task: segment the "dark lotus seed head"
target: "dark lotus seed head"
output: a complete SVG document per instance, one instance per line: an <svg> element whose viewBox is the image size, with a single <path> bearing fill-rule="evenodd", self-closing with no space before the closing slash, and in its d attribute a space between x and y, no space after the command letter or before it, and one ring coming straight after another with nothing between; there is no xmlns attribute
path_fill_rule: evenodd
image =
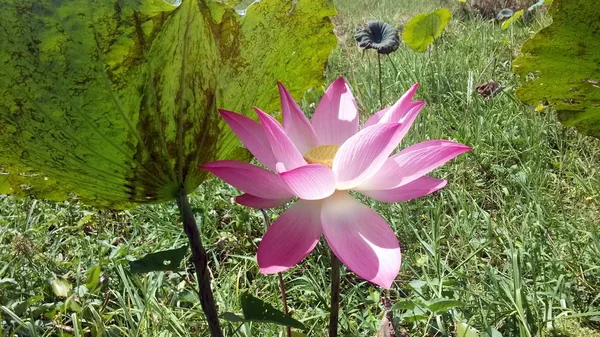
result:
<svg viewBox="0 0 600 337"><path fill-rule="evenodd" d="M359 29L355 34L355 38L360 48L365 49L375 49L380 54L389 54L395 51L399 47L400 41L397 28L389 24L376 20L368 21L367 25Z"/></svg>
<svg viewBox="0 0 600 337"><path fill-rule="evenodd" d="M500 20L507 19L513 16L514 12L513 10L509 8L506 8L499 11L496 17L497 20Z"/></svg>

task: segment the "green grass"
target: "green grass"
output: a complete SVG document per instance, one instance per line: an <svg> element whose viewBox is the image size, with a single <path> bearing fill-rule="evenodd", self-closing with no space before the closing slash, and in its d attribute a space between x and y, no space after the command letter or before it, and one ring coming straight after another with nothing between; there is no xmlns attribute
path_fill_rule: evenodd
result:
<svg viewBox="0 0 600 337"><path fill-rule="evenodd" d="M527 24L517 24L505 32L489 21L452 19L443 38L428 53L418 54L404 46L383 61L384 102L391 104L414 82L421 83L417 98L428 103L402 145L429 139L452 139L475 148L435 171L434 176L448 179L448 186L432 196L394 205L363 200L389 220L403 247L402 271L389 294L343 270L340 336L375 336L384 312L380 299L388 295L394 303L414 304L416 310L394 310L399 329L411 336L454 336L456 323L464 322L493 337L496 330L504 336L592 336L600 325L600 245L598 225L600 221L600 143L559 125L552 111L537 112L519 103L514 96L516 79L509 69L521 43L548 21L538 16ZM175 203L145 206L126 212L99 211L80 204L57 204L3 197L0 206L0 296L1 336L167 336L195 336L208 334L193 286L193 273L188 271L131 275L126 262L156 251L178 247L187 244ZM259 241L265 229L260 212L233 204L232 199L239 192L214 179L203 184L191 200L209 254L215 292L220 311L240 312L238 296L247 291L280 308L277 277L260 275L254 258ZM336 31L341 43L332 55L327 72L328 83L342 75L350 82L364 118L380 109L376 54L359 51L352 39L354 28L368 19L377 18L402 26L412 15L435 8L440 1L426 1L415 8L414 1L337 1ZM329 257L326 246L321 244L303 263L284 274L292 315L309 327L308 336L325 336L328 322L329 281L328 276ZM272 325L254 324L241 327L223 321L226 336L277 336L282 329ZM475 85L492 79L507 87L496 97L486 101L473 90ZM73 284L73 296L58 299L52 292L51 282L58 274ZM86 271L100 264L102 281L95 291L86 290ZM433 312L424 308L441 298L461 301L446 312ZM315 90L304 97L303 104L307 112L323 90ZM281 210L268 213L274 219Z"/></svg>

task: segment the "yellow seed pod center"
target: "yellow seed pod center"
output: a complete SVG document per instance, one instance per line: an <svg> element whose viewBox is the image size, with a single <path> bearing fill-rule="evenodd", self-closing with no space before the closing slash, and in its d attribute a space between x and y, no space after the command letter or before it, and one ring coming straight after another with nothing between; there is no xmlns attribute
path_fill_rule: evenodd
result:
<svg viewBox="0 0 600 337"><path fill-rule="evenodd" d="M332 167L332 163L336 153L340 147L337 145L321 145L323 146L318 146L310 150L304 155L304 159L310 164L320 164L325 166Z"/></svg>

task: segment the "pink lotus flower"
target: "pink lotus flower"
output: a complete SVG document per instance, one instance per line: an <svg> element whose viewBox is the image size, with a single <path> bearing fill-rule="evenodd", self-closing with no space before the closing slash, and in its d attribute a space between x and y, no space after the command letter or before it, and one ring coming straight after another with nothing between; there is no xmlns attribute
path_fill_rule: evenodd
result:
<svg viewBox="0 0 600 337"><path fill-rule="evenodd" d="M342 77L331 84L318 106L310 122L283 85L279 84L283 118L283 127L273 117L255 108L259 122L233 112L221 110L221 115L247 148L267 169L244 162L232 161L217 161L201 166L246 194L236 197L237 203L256 208L269 208L283 206L297 196L297 201L278 218L267 231L258 248L257 260L262 273L269 274L287 270L302 260L313 250L323 234L335 255L351 270L362 278L389 289L400 270L401 256L399 244L394 232L380 215L354 198L348 191L353 190L382 202L400 202L429 194L447 185L445 180L433 178L424 175L471 148L464 145L444 140L430 140L410 146L390 157L416 118L425 102L411 102L418 85L413 85L394 105L371 116L359 131L359 110L348 86Z"/></svg>

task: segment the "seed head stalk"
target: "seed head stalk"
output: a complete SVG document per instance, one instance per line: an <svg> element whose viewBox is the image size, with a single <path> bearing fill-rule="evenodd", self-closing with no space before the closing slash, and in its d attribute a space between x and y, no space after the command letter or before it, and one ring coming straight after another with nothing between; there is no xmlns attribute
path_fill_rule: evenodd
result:
<svg viewBox="0 0 600 337"><path fill-rule="evenodd" d="M381 54L377 53L378 59L378 71L379 89L379 101L380 105L379 107L380 109L383 108L383 104L382 93L383 92L382 87L382 80L381 61Z"/></svg>

